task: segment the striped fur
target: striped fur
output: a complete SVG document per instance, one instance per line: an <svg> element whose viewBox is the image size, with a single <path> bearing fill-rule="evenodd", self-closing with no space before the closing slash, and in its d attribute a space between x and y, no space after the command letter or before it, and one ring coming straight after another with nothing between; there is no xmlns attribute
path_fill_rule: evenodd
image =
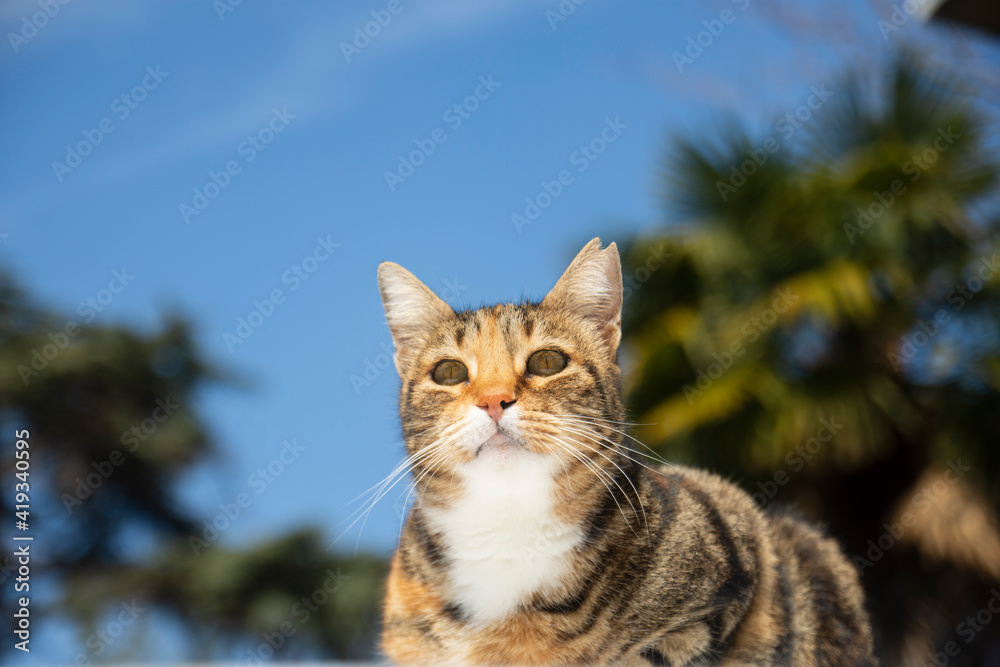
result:
<svg viewBox="0 0 1000 667"><path fill-rule="evenodd" d="M387 657L398 664L563 665L594 664L659 665L873 665L872 640L858 576L833 541L793 517L764 514L742 490L712 474L680 467L647 468L631 448L625 432L617 349L620 340L621 272L615 245L602 250L597 238L585 247L550 294L540 304L504 304L456 314L402 267L383 263L378 276L402 379L400 413L418 493L392 564L385 597L382 647ZM526 368L528 357L539 349L556 349L568 359L565 369L549 377L533 376ZM468 381L450 387L435 383L432 370L443 359L460 360L468 369ZM502 395L500 419L487 407Z"/></svg>

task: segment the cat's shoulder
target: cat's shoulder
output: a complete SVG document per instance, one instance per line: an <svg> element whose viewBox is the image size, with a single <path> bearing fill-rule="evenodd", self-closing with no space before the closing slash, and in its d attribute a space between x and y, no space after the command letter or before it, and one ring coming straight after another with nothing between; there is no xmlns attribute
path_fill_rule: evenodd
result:
<svg viewBox="0 0 1000 667"><path fill-rule="evenodd" d="M649 470L647 474L660 493L675 497L680 494L692 497L701 502L707 502L721 511L739 510L761 513L761 509L746 490L736 481L708 470L680 465L671 465Z"/></svg>

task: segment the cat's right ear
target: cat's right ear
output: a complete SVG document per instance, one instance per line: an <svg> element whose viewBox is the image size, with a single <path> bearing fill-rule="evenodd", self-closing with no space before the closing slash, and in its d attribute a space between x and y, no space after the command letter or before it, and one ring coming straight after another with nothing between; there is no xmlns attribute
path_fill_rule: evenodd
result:
<svg viewBox="0 0 1000 667"><path fill-rule="evenodd" d="M378 285L389 328L393 339L395 350L394 361L398 372L402 375L406 358L426 342L426 337L441 321L454 315L454 311L409 271L392 262L384 262L378 266Z"/></svg>
<svg viewBox="0 0 1000 667"><path fill-rule="evenodd" d="M616 244L612 242L607 248L601 249L600 238L595 238L582 249L543 301L542 306L571 312L592 323L602 336L614 362L621 339L621 318L623 295L623 286L620 260Z"/></svg>

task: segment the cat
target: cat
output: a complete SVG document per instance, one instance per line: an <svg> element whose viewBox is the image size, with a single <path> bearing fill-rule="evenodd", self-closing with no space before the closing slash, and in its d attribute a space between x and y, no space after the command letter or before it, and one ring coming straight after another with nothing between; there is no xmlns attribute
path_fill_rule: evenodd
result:
<svg viewBox="0 0 1000 667"><path fill-rule="evenodd" d="M675 466L652 469L641 464L629 447L617 354L621 338L622 278L618 249L593 239L578 255L541 303L503 304L456 313L406 269L387 261L378 267L379 288L394 345L394 362L401 379L400 415L416 492L387 580L381 646L387 658L398 665L706 665L875 665L872 635L858 576L832 539L788 515L763 513L743 490L711 473Z"/></svg>

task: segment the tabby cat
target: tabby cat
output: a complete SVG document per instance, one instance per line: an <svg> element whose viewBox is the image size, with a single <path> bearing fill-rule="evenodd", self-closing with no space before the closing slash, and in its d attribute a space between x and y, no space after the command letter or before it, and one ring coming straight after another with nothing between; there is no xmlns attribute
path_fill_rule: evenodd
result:
<svg viewBox="0 0 1000 667"><path fill-rule="evenodd" d="M763 513L743 490L710 473L673 466L653 469L640 464L628 444L617 354L621 336L622 278L618 250L595 239L584 247L542 303L504 304L456 313L402 266L385 262L378 269L379 288L395 347L395 364L401 378L400 413L418 498L408 516L387 583L382 648L389 660L401 665L594 665L874 665L872 638L858 577L833 540L790 516Z"/></svg>

